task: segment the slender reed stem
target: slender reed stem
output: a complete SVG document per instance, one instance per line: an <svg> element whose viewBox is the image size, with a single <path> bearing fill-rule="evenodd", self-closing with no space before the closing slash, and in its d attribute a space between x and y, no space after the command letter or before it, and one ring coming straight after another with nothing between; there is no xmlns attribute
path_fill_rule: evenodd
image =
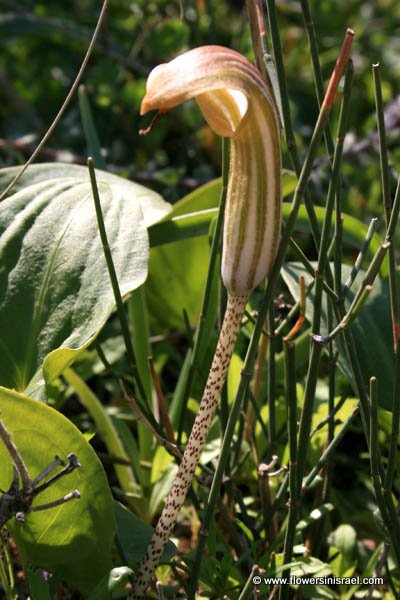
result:
<svg viewBox="0 0 400 600"><path fill-rule="evenodd" d="M392 412L392 423L389 448L388 460L386 470L386 477L384 483L385 492L388 497L391 493L395 473L398 454L397 448L398 448L399 427L400 417L400 354L398 350L395 355L394 376Z"/></svg>
<svg viewBox="0 0 400 600"><path fill-rule="evenodd" d="M370 430L371 426L370 404L367 392L365 388L363 376L358 359L355 343L351 328L347 328L343 330L343 336L348 354L354 382L360 402L361 415L363 427L371 454L370 444L371 438ZM384 498L379 492L376 498L379 509L388 531L398 566L400 563L400 525L396 509L391 494L385 494ZM374 448L374 464L379 473L382 482L385 477L385 473L382 465L380 461L380 451L377 443ZM376 394L375 384L371 386ZM339 309L344 311L343 306Z"/></svg>
<svg viewBox="0 0 400 600"><path fill-rule="evenodd" d="M0 580L6 600L18 600L14 592L14 587L13 582L10 577L12 574L12 568L10 568L10 556L8 550L7 544L7 540L5 535L1 535L0 540L0 547L2 551L2 555L0 558ZM8 567L6 570L6 565Z"/></svg>
<svg viewBox="0 0 400 600"><path fill-rule="evenodd" d="M351 324L360 308L367 298L368 294L372 291L372 285L378 273L386 253L390 246L389 242L383 242L379 247L371 262L369 267L351 304L347 311L345 311L344 307L340 308L341 319L338 325L326 336L321 336L318 334L313 334L313 339L318 343L326 344L327 342L332 340L335 336L342 332Z"/></svg>
<svg viewBox="0 0 400 600"><path fill-rule="evenodd" d="M308 474L304 481L304 488L309 487L323 467L324 467L333 455L345 435L349 429L356 415L359 415L359 408L355 407L334 437L318 460Z"/></svg>
<svg viewBox="0 0 400 600"><path fill-rule="evenodd" d="M308 0L300 0L301 8L303 16L304 25L306 30L308 39L314 78L317 99L320 106L322 105L324 96L324 87L321 67L320 65L317 38L314 23L309 6ZM335 145L329 123L327 123L324 137L327 150L331 163L333 159L334 149ZM338 192L340 197L340 186Z"/></svg>
<svg viewBox="0 0 400 600"><path fill-rule="evenodd" d="M268 410L268 430L269 434L268 438L269 442L269 455L271 458L274 453L276 444L276 415L275 404L276 400L275 396L276 392L275 387L275 378L276 342L276 336L274 330L274 324L275 313L273 304L272 302L268 312L268 326L270 334L270 338L268 358L268 390L267 394Z"/></svg>
<svg viewBox="0 0 400 600"><path fill-rule="evenodd" d="M315 275L315 269L302 250L295 240L292 237L290 240L290 247L292 251L296 254L298 258L303 264L306 269L313 278ZM339 296L335 292L325 280L323 280L323 286L324 290L333 302L337 302Z"/></svg>
<svg viewBox="0 0 400 600"><path fill-rule="evenodd" d="M364 242L355 262L351 272L342 289L342 295L345 296L348 291L352 286L357 276L361 269L366 255L369 249L370 245L372 239L378 224L379 218L372 218L370 222Z"/></svg>
<svg viewBox="0 0 400 600"><path fill-rule="evenodd" d="M291 562L296 529L297 518L299 507L299 491L297 485L297 407L296 380L295 349L293 342L286 341L284 343L285 367L285 374L287 405L289 452L290 459L289 466L289 487L290 495L288 503L288 520L286 530L283 554L284 554L284 563L287 564ZM284 598L288 596L288 587L282 585L280 592L280 597ZM289 570L283 572L283 577L289 576Z"/></svg>
<svg viewBox="0 0 400 600"><path fill-rule="evenodd" d="M400 357L399 340L400 330L395 250L395 246L392 242L388 250L389 262L389 282L394 356L395 354L395 373L393 389L392 412L392 427L384 486L386 496L390 495L395 473L399 430L400 430ZM380 76L379 65L375 64L372 68L374 81L379 140L382 191L386 226L387 231L391 220L392 210L392 203L390 193L390 184L388 154L384 118L384 114Z"/></svg>
<svg viewBox="0 0 400 600"><path fill-rule="evenodd" d="M310 9L308 0L300 0L301 9L304 23L308 39L314 79L316 94L319 106L322 106L324 95L324 86L319 57L317 39L315 28ZM334 246L335 257L334 264L334 288L336 293L339 294L341 286L342 260L342 232L343 228L342 224L341 207L341 184L339 180L339 185L337 186L335 204L336 204ZM331 162L332 163L335 146L330 126L328 121L324 134L326 148Z"/></svg>
<svg viewBox="0 0 400 600"><path fill-rule="evenodd" d="M390 219L392 206L390 194L390 181L389 170L388 153L385 128L383 103L380 76L380 68L379 64L373 64L372 68L374 84L375 97L379 142L380 166L383 202L386 225Z"/></svg>
<svg viewBox="0 0 400 600"><path fill-rule="evenodd" d="M229 158L230 154L229 149L230 143L229 138L223 138L222 145L222 186L220 199L219 210L211 246L210 259L205 288L200 316L190 360L190 365L185 384L182 389L182 393L177 402L180 408L178 419L178 446L181 442L181 439L187 402L197 367L204 334L205 315L207 314L210 304L211 288L217 263L218 254L223 224L228 185L229 163Z"/></svg>
<svg viewBox="0 0 400 600"><path fill-rule="evenodd" d="M392 209L390 219L387 227L386 238L387 241L391 241L395 231L397 224L399 215L400 207L400 177L399 177Z"/></svg>
<svg viewBox="0 0 400 600"><path fill-rule="evenodd" d="M295 502L290 501L284 553L285 562L291 559L298 507L297 501L301 496L302 483L306 462L314 403L315 393L321 350L313 336L305 388L303 405L300 422L297 449L296 487L294 493ZM350 61L346 72L345 87L338 128L338 142L335 149L332 174L327 198L325 216L320 243L318 264L315 276L315 288L313 322L312 327L315 336L319 334L322 307L323 277L327 260L327 252L329 244L329 237L334 200L337 188L344 136L347 127L350 90L352 78L352 70ZM288 598L289 590L288 586L282 586L280 590L280 600ZM326 100L323 101L321 111L325 105ZM328 92L332 83L331 79L328 89Z"/></svg>
<svg viewBox="0 0 400 600"><path fill-rule="evenodd" d="M262 2L262 0L246 0L246 5L252 41L257 67L265 79L269 84L266 66L264 61L265 41L266 34Z"/></svg>
<svg viewBox="0 0 400 600"><path fill-rule="evenodd" d="M101 204L96 178L94 163L92 158L88 158L87 162L88 166L99 231L101 241L112 287L122 334L129 359L135 380L141 399L146 400L146 394L137 368L135 355L130 334L129 327L116 272L111 252L105 227ZM153 425L157 426L151 413L140 401L140 407L146 415L148 419L152 421Z"/></svg>
<svg viewBox="0 0 400 600"><path fill-rule="evenodd" d="M301 169L301 164L296 144L290 111L290 106L285 73L282 50L279 35L279 30L276 13L275 0L266 0L271 39L280 93L280 98L284 130L287 149L296 175L300 177ZM314 240L317 246L320 236L319 227L311 197L307 190L304 190L304 196L305 204L310 223L312 233Z"/></svg>
<svg viewBox="0 0 400 600"><path fill-rule="evenodd" d="M380 78L379 65L375 64L373 68L376 107L378 127L380 156L381 176L382 192L386 227L387 229L391 218L392 205L390 191L390 184L388 154L385 129L383 104ZM388 251L389 259L389 280L393 341L394 354L398 353L398 339L400 331L398 308L398 296L396 280L396 268L395 249L393 244Z"/></svg>
<svg viewBox="0 0 400 600"><path fill-rule="evenodd" d="M377 406L378 402L377 395L377 381L376 377L371 377L370 382L370 432L369 445L370 453L371 475L376 499L385 525L390 527L390 518L385 501L384 492L382 488L380 457L378 442L378 410Z"/></svg>
<svg viewBox="0 0 400 600"><path fill-rule="evenodd" d="M333 206L337 188L343 145L343 140L347 127L349 108L349 101L352 78L352 73L351 62L346 72L345 87L338 128L338 142L335 149L332 174L328 192L325 215L319 251L319 256L317 270L315 278L315 288L313 322L312 328L315 336L319 334L322 304L323 284L323 273L326 265ZM306 383L303 407L300 423L298 445L298 462L297 479L298 493L300 493L305 466L314 401L315 390L321 349L316 347L315 338L313 338L309 366Z"/></svg>

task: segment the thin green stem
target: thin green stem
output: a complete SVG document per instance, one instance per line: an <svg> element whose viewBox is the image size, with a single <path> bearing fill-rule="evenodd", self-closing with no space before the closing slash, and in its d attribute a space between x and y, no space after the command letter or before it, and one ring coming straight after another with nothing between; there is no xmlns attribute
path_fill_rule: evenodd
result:
<svg viewBox="0 0 400 600"><path fill-rule="evenodd" d="M185 384L181 389L181 394L180 398L176 400L180 408L178 420L178 433L177 442L180 446L182 436L184 420L186 408L197 366L204 336L204 330L205 316L209 309L210 303L211 289L217 264L221 236L224 218L225 206L227 193L229 169L229 138L223 138L222 147L222 184L218 216L215 227L210 254L210 259L200 317L195 337L190 359L190 363Z"/></svg>
<svg viewBox="0 0 400 600"><path fill-rule="evenodd" d="M158 415L158 411L154 410L152 398L152 382L148 359L151 355L151 349L149 341L150 337L150 332L144 287L142 286L134 290L127 302L127 306L130 328L130 335L138 372L146 397L146 402L147 406L152 407L153 413ZM154 455L154 450L153 437L152 433L144 423L138 421L137 426L137 430L140 458L145 462L151 462ZM151 473L149 469L142 469L141 480L142 485L145 481L145 487L150 485L150 481Z"/></svg>
<svg viewBox="0 0 400 600"><path fill-rule="evenodd" d="M392 413L392 427L385 481L384 480L385 497L390 496L395 473L397 453L397 444L400 427L400 371L399 340L400 330L396 266L395 247L392 242L388 250L389 261L389 282L394 355L395 355L395 373L393 390ZM388 153L387 147L380 76L379 65L375 64L372 68L373 72L379 141L382 191L386 228L391 224L392 204L390 193L390 183Z"/></svg>
<svg viewBox="0 0 400 600"><path fill-rule="evenodd" d="M285 381L287 404L288 434L290 463L289 466L289 476L290 498L291 503L296 503L297 496L296 491L297 444L297 404L296 381L295 346L292 341L284 341L285 373Z"/></svg>
<svg viewBox="0 0 400 600"><path fill-rule="evenodd" d="M332 172L329 186L320 245L319 249L318 270L321 274L324 271L327 260L330 235L332 217L334 206L334 201L338 188L340 177L340 170L344 139L347 131L349 118L351 89L353 76L353 65L351 59L349 59L346 72L343 95L343 99L339 118L337 142L334 153L332 168Z"/></svg>
<svg viewBox="0 0 400 600"><path fill-rule="evenodd" d="M248 578L239 596L238 600L247 600L251 596L254 591L254 584L253 580L254 576L258 576L260 575L260 571L258 565L254 565Z"/></svg>
<svg viewBox="0 0 400 600"><path fill-rule="evenodd" d="M335 293L339 296L341 294L342 282L342 250L343 246L342 242L343 238L343 222L341 200L341 194L337 194L335 201L335 225L333 241L334 247L334 253L333 257L334 261L334 284L333 284Z"/></svg>
<svg viewBox="0 0 400 600"><path fill-rule="evenodd" d="M266 65L264 61L264 57L266 41L266 36L264 18L262 6L262 0L246 0L246 5L251 36L257 67L262 74L265 80L269 83L267 73Z"/></svg>
<svg viewBox="0 0 400 600"><path fill-rule="evenodd" d="M118 317L120 322L121 330L129 360L140 397L140 407L149 419L154 423L154 417L147 407L145 408L142 400L146 401L146 394L138 371L127 318L123 301L119 286L116 272L109 244L103 216L100 198L97 183L93 159L88 158L87 164L88 164L90 178L99 231L105 258L114 295Z"/></svg>
<svg viewBox="0 0 400 600"><path fill-rule="evenodd" d="M305 267L309 273L313 278L315 275L315 269L312 264L307 258L296 241L292 238L290 240L290 247L294 252ZM334 302L338 301L338 297L334 290L331 288L325 280L323 280L323 286L324 290L330 299Z"/></svg>
<svg viewBox="0 0 400 600"><path fill-rule="evenodd" d="M373 72L378 129L380 157L381 177L382 192L386 227L387 229L390 222L392 207L390 192L390 183L388 154L384 118L384 113L381 87L379 65L375 64L373 67ZM396 262L394 245L392 244L388 251L389 261L389 281L393 342L394 353L397 354L398 350L398 339L400 331L398 308L398 296L396 280ZM396 404L397 400L394 396L394 401ZM393 474L391 469L390 477ZM397 431L399 426L397 422Z"/></svg>
<svg viewBox="0 0 400 600"><path fill-rule="evenodd" d="M377 381L376 377L371 377L370 382L370 431L369 444L370 456L371 474L376 500L380 510L382 518L389 532L390 530L390 516L388 512L382 487L380 458L380 454L378 442L378 404Z"/></svg>
<svg viewBox="0 0 400 600"><path fill-rule="evenodd" d="M276 12L275 0L266 0L271 39L280 94L280 99L284 130L287 149L296 175L300 177L301 169L301 165L296 143L291 117L289 97L287 87L283 56L279 34L279 29ZM314 240L317 246L320 236L319 227L311 197L306 189L304 193L305 204L310 223L312 233Z"/></svg>
<svg viewBox="0 0 400 600"><path fill-rule="evenodd" d="M149 342L150 336L150 329L144 287L142 286L134 290L127 302L127 306L131 332L130 336L140 379L143 384L146 396L147 404L152 407L152 382L150 370L148 364L148 357L151 356L151 347Z"/></svg>
<svg viewBox="0 0 400 600"><path fill-rule="evenodd" d="M288 503L288 519L285 536L284 548L283 552L284 556L284 563L287 564L291 562L296 529L297 518L299 507L299 498L297 484L297 407L296 380L295 349L293 342L285 341L284 344L285 368L285 382L287 402L288 435L289 441L289 454L290 458L289 467L289 485L290 495ZM287 585L280 587L280 598L287 598L289 589ZM283 572L283 577L289 577L290 569Z"/></svg>
<svg viewBox="0 0 400 600"><path fill-rule="evenodd" d="M307 34L313 71L316 94L319 106L322 106L324 95L324 86L321 68L319 58L317 38L313 19L310 10L308 0L300 0L304 24ZM340 294L341 282L342 260L342 238L341 193L341 184L340 181L336 191L336 196L335 233L334 238L335 242L334 273L334 288L336 293ZM325 143L329 157L332 163L335 145L329 124L328 122L324 134Z"/></svg>
<svg viewBox="0 0 400 600"><path fill-rule="evenodd" d="M368 445L370 448L370 405L364 382L363 375L359 362L353 334L351 328L347 328L343 331L343 335L354 382L360 402L361 416L364 430L367 440ZM400 564L400 526L396 509L391 494L387 494L381 502L381 496L377 497L377 503L382 515L384 521L389 513L391 524L388 531L395 554L397 563ZM385 473L380 460L380 454L379 447L375 446L375 464L382 482L385 477ZM344 312L344 305L338 307L343 314Z"/></svg>
<svg viewBox="0 0 400 600"><path fill-rule="evenodd" d="M387 227L386 236L387 241L391 241L395 231L397 224L399 216L400 206L400 177L399 177L396 189L393 205L389 222Z"/></svg>
<svg viewBox="0 0 400 600"><path fill-rule="evenodd" d="M300 0L301 8L303 16L303 19L309 42L310 53L313 70L316 93L319 104L320 106L322 102L324 93L323 88L323 80L319 60L318 44L314 24L309 7L308 0ZM333 145L332 147L332 155L333 153Z"/></svg>
<svg viewBox="0 0 400 600"><path fill-rule="evenodd" d="M390 185L389 166L384 117L384 112L381 85L380 76L380 69L379 64L375 64L372 66L374 85L375 97L379 142L380 165L383 203L384 207L385 221L387 225L390 219L392 206L390 192Z"/></svg>
<svg viewBox="0 0 400 600"><path fill-rule="evenodd" d="M311 348L309 364L307 373L303 404L300 421L299 430L297 456L297 484L298 494L300 495L302 487L302 480L305 469L309 440L314 403L316 384L317 380L319 363L322 350L321 346L313 342Z"/></svg>
<svg viewBox="0 0 400 600"><path fill-rule="evenodd" d="M261 415L259 406L258 405L253 395L254 394L249 393L248 396L252 405L253 409L255 413L256 419L266 439L270 440L270 438L271 434L268 426L268 429Z"/></svg>
<svg viewBox="0 0 400 600"><path fill-rule="evenodd" d="M6 536L0 533L0 548L2 552L2 556L0 559L0 581L3 588L4 593L7 600L17 600L17 597L14 591L14 578L12 569L10 553L9 553L7 541Z"/></svg>
<svg viewBox="0 0 400 600"><path fill-rule="evenodd" d="M78 93L79 105L86 144L89 156L93 157L95 163L99 169L107 170L107 166L105 161L101 152L101 147L98 135L86 89L85 85L79 85Z"/></svg>
<svg viewBox="0 0 400 600"><path fill-rule="evenodd" d="M383 242L379 247L372 260L359 288L356 293L350 306L346 312L343 306L339 308L341 319L338 325L326 336L321 336L318 334L313 334L314 340L319 343L325 344L347 328L351 323L367 298L368 294L372 291L372 286L380 268L387 251L390 246L389 242Z"/></svg>
<svg viewBox="0 0 400 600"><path fill-rule="evenodd" d="M325 214L319 251L318 265L315 280L315 287L313 321L312 328L314 336L319 336L322 305L323 285L323 274L327 260L327 254L334 201L338 184L344 136L347 129L350 93L353 72L350 60L345 79L345 88L346 92L343 97L338 126L338 139L334 154L331 180L328 191ZM312 337L312 342L309 367L306 382L303 406L300 422L298 442L298 457L297 480L298 494L300 494L306 461L314 402L315 393L321 349L316 342L316 338Z"/></svg>
<svg viewBox="0 0 400 600"><path fill-rule="evenodd" d="M307 34L313 71L316 94L319 106L322 106L324 95L324 86L319 57L317 38L314 23L310 10L308 0L300 0L300 1L304 24ZM327 123L324 137L327 150L329 156L332 162L335 145L329 123ZM337 189L340 196L340 188Z"/></svg>
<svg viewBox="0 0 400 600"><path fill-rule="evenodd" d="M395 355L394 376L392 412L392 423L388 456L388 460L386 470L386 477L384 482L384 486L386 495L390 495L392 489L398 455L398 442L399 434L400 412L400 354L398 351Z"/></svg>
<svg viewBox="0 0 400 600"><path fill-rule="evenodd" d="M276 413L275 404L276 400L275 396L276 392L275 386L276 382L276 378L275 374L276 368L275 362L276 358L276 337L274 331L274 326L275 312L273 303L271 303L268 313L268 327L270 334L268 349L268 361L267 365L268 373L268 386L267 393L268 415L268 431L269 449L268 458L271 458L275 451L276 441Z"/></svg>
<svg viewBox="0 0 400 600"><path fill-rule="evenodd" d="M345 296L352 286L355 280L363 265L364 260L370 246L370 244L375 232L379 221L378 218L372 218L370 222L364 242L355 262L351 272L342 289L342 295Z"/></svg>
<svg viewBox="0 0 400 600"><path fill-rule="evenodd" d="M325 450L308 474L304 481L304 489L308 488L321 470L331 458L345 435L349 429L356 415L359 415L359 408L355 407L351 413L347 418L340 429L336 434Z"/></svg>

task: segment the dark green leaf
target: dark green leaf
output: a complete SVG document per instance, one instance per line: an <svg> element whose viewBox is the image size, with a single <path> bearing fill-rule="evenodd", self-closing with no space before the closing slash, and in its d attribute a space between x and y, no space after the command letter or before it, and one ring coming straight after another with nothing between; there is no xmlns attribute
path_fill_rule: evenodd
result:
<svg viewBox="0 0 400 600"><path fill-rule="evenodd" d="M390 310L389 290L387 278L378 278L375 282L371 293L351 326L354 336L359 361L366 388L371 376L376 376L378 381L378 399L380 406L390 411L392 406L392 391L394 367ZM282 270L283 277L293 297L298 301L299 295L299 277L303 274L307 286L312 278L300 263L287 263ZM348 378L352 380L351 370L342 341L338 335L335 342L339 350L339 356L338 365ZM314 294L313 289L307 297L306 310L307 319L312 322L313 314ZM322 311L321 334L327 335L327 325L326 302L324 302ZM344 280L350 274L351 267L344 265L343 270ZM347 305L348 307L354 296L353 287L348 294Z"/></svg>
<svg viewBox="0 0 400 600"><path fill-rule="evenodd" d="M119 502L114 502L115 517L117 525L117 533L126 559L129 565L133 565L142 559L146 551L152 535L153 531L152 527L143 522ZM166 546L162 558L163 561L168 561L176 552L176 547L170 540Z"/></svg>

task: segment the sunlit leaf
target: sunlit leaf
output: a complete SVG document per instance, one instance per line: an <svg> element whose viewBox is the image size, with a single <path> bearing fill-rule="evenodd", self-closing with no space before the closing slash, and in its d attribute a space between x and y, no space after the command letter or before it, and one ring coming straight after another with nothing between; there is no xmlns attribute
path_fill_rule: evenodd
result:
<svg viewBox="0 0 400 600"><path fill-rule="evenodd" d="M31 395L41 384L41 368L44 362L44 374L48 382L61 373L96 336L114 308L114 298L99 236L87 170L83 167L56 164L31 167L18 183L13 194L0 204L0 252L2 269L0 275L0 346L2 350L2 360L0 366L0 384L22 391L28 389ZM148 240L146 227L167 213L170 207L156 194L141 186L104 172L97 172L98 181L107 232L121 291L123 295L138 287L147 278ZM0 188L4 188L16 172L16 168L0 170ZM29 385L36 373L35 382Z"/></svg>
<svg viewBox="0 0 400 600"><path fill-rule="evenodd" d="M79 431L69 420L53 409L14 391L0 388L0 417L13 439L26 465L32 479L52 463L56 455L65 460L71 451L76 454L82 466L62 478L38 495L33 505L39 505L56 500L75 489L79 490L81 497L57 507L27 514L24 525L18 525L13 518L6 524L16 542L23 561L31 567L39 567L52 573L56 577L66 580L83 591L89 591L111 567L111 553L115 528L113 501L104 471L94 451ZM0 489L8 489L12 479L12 463L4 444L0 442Z"/></svg>

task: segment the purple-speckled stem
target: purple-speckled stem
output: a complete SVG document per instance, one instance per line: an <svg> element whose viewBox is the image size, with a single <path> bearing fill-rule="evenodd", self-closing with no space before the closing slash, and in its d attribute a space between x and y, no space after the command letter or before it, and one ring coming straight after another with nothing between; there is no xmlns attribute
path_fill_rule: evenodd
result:
<svg viewBox="0 0 400 600"><path fill-rule="evenodd" d="M231 357L239 331L243 314L248 300L248 294L240 295L228 293L228 302L216 349L203 395L182 461L145 556L139 568L135 584L128 597L131 600L139 600L144 598L148 586L155 569L158 564L166 544L177 520L178 515L187 495L216 410L221 391L226 379Z"/></svg>

